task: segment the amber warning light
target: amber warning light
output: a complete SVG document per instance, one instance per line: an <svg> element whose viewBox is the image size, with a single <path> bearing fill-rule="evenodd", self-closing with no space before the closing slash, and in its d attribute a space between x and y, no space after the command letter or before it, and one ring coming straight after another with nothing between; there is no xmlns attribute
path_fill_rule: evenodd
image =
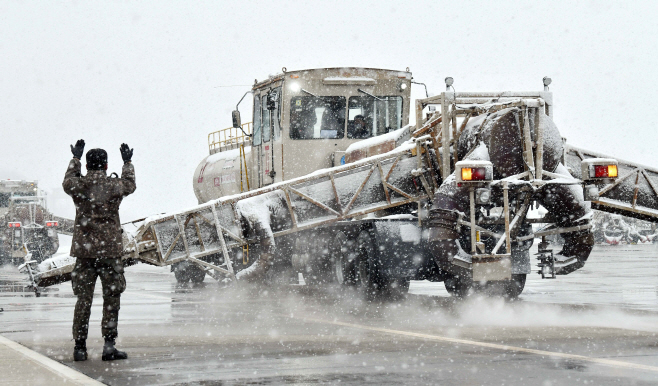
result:
<svg viewBox="0 0 658 386"><path fill-rule="evenodd" d="M21 223L19 222L9 222L8 225L9 228L19 228L21 227Z"/></svg>

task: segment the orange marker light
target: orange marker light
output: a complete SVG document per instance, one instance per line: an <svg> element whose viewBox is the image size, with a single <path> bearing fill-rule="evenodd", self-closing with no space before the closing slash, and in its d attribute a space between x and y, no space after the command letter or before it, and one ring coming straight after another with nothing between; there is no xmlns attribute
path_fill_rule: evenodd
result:
<svg viewBox="0 0 658 386"><path fill-rule="evenodd" d="M618 177L618 172L617 165L608 165L608 175L610 178L614 178Z"/></svg>
<svg viewBox="0 0 658 386"><path fill-rule="evenodd" d="M462 168L461 171L462 180L464 181L468 181L472 180L472 168Z"/></svg>

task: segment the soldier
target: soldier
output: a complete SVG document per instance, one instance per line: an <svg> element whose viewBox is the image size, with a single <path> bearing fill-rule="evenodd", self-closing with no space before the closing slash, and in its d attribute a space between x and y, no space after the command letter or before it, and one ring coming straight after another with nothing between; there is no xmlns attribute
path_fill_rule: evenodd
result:
<svg viewBox="0 0 658 386"><path fill-rule="evenodd" d="M63 183L64 191L73 198L76 209L76 214L71 251L70 255L76 257L76 263L72 275L73 292L77 297L73 325L73 336L75 340L74 361L83 361L87 359L86 341L94 289L97 278L100 276L103 290L103 303L102 334L105 340L102 356L103 361L127 358L127 353L115 349L115 343L120 305L120 296L126 287L121 256L123 250L122 231L118 210L122 199L136 190L134 168L131 162L133 151L124 142L119 149L124 162L121 178L108 177L106 173L107 167L107 152L102 149L90 149L86 155L87 175L81 176L81 159L85 144L84 140L78 140L75 146L71 145L73 157L69 164Z"/></svg>

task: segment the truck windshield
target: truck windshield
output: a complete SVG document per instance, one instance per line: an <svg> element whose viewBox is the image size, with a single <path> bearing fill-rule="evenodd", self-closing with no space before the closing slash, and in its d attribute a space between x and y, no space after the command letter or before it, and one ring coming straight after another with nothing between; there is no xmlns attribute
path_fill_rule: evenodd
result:
<svg viewBox="0 0 658 386"><path fill-rule="evenodd" d="M398 96L377 96L377 99L370 96L349 97L349 108L347 138L367 138L387 133L401 128L402 120L402 97Z"/></svg>
<svg viewBox="0 0 658 386"><path fill-rule="evenodd" d="M329 139L344 138L345 118L346 98L337 96L325 96L321 97L305 96L297 96L292 98L291 102L290 125L290 138L295 139L312 139L331 138Z"/></svg>

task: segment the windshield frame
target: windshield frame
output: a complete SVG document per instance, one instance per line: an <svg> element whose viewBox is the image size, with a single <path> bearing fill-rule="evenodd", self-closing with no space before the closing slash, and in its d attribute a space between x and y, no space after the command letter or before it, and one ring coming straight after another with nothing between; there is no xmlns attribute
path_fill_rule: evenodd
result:
<svg viewBox="0 0 658 386"><path fill-rule="evenodd" d="M261 117L261 109L260 94L256 92L254 96L253 111L253 117L252 146L259 146L262 142Z"/></svg>

